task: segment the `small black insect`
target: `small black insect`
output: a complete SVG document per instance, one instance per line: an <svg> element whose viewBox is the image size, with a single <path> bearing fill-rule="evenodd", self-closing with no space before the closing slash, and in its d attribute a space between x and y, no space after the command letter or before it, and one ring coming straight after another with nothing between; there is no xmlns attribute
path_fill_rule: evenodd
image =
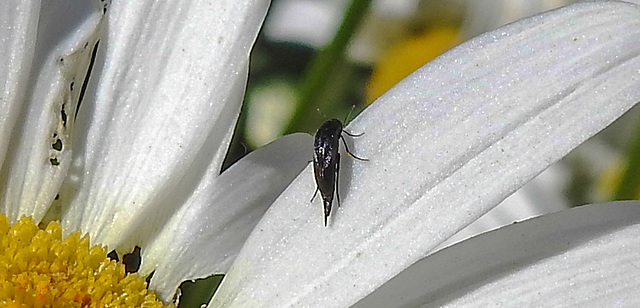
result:
<svg viewBox="0 0 640 308"><path fill-rule="evenodd" d="M313 196L310 201L311 203L319 190L323 199L324 213L324 225L327 226L327 220L331 212L334 190L338 201L338 206L340 206L340 198L338 192L338 183L340 162L339 145L339 140L341 138L348 154L356 159L363 161L369 160L362 158L356 156L350 152L342 134L343 132L348 135L354 137L362 136L363 133L355 135L343 130L343 125L341 121L337 119L332 119L323 123L315 134L313 163L315 179L317 186Z"/></svg>

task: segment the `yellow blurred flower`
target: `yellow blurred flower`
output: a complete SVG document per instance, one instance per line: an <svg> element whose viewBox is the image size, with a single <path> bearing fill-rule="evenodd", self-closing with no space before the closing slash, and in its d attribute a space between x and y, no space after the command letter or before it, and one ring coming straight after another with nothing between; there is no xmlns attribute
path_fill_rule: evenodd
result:
<svg viewBox="0 0 640 308"><path fill-rule="evenodd" d="M375 67L367 88L367 105L372 102L394 85L424 64L458 44L460 41L458 28L448 27L447 26L428 30L417 36L409 37L390 48Z"/></svg>

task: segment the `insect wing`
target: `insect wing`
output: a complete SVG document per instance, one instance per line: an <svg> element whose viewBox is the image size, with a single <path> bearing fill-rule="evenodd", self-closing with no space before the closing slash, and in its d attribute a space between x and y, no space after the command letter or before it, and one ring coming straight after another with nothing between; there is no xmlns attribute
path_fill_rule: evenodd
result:
<svg viewBox="0 0 640 308"><path fill-rule="evenodd" d="M322 139L318 144L315 148L314 153L314 172L317 184L323 199L327 199L331 200L334 192L336 165L337 143L329 139Z"/></svg>

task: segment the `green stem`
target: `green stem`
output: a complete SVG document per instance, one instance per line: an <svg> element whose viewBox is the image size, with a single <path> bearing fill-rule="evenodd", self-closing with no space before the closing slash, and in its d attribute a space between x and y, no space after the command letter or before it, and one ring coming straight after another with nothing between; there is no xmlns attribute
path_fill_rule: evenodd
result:
<svg viewBox="0 0 640 308"><path fill-rule="evenodd" d="M309 65L301 82L300 87L300 96L293 117L286 130L287 133L299 131L305 131L309 128L305 124L308 120L308 116L315 111L319 104L317 97L326 90L327 82L337 64L343 59L345 51L351 38L355 33L370 5L371 0L352 0L348 6L341 25L332 41L321 50L317 54Z"/></svg>
<svg viewBox="0 0 640 308"><path fill-rule="evenodd" d="M640 191L640 121L638 121L636 128L629 143L626 155L627 161L623 175L614 194L614 200L623 200L636 199Z"/></svg>

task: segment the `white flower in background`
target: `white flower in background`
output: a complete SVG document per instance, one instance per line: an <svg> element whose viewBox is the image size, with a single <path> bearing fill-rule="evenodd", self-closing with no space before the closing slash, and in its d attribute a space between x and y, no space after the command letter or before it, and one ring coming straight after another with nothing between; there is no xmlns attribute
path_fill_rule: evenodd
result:
<svg viewBox="0 0 640 308"><path fill-rule="evenodd" d="M220 175L220 170L239 112L247 76L249 53L267 9L269 1L185 1L162 3L154 1L6 1L0 4L1 59L0 142L4 145L0 152L0 210L13 222L25 215L36 221L61 219L64 235L77 231L90 235L91 244L104 245L121 253L130 252L134 246L142 247L142 276L155 272L150 285L168 302L181 281L225 272L250 231L271 202L311 158L311 136L299 134L286 137L249 155Z"/></svg>
<svg viewBox="0 0 640 308"><path fill-rule="evenodd" d="M632 4L617 2L595 2L578 4L511 24L468 41L430 62L386 93L350 124L348 130L366 134L353 140L352 151L370 160L363 163L343 159L342 207L333 213L328 228L321 225L319 203L308 204L308 193L315 189L310 167L283 192L250 235L209 306L218 307L303 307L347 307L377 290L399 295L383 303L378 296L363 307L413 306L455 304L524 303L620 303L632 306L640 287L637 281L640 274L632 260L637 260L640 208L637 202L569 209L489 233L453 246L429 257L438 245L489 210L536 175L634 106L640 99L640 9ZM379 287L421 259L433 271L419 281L403 274L391 288Z"/></svg>

